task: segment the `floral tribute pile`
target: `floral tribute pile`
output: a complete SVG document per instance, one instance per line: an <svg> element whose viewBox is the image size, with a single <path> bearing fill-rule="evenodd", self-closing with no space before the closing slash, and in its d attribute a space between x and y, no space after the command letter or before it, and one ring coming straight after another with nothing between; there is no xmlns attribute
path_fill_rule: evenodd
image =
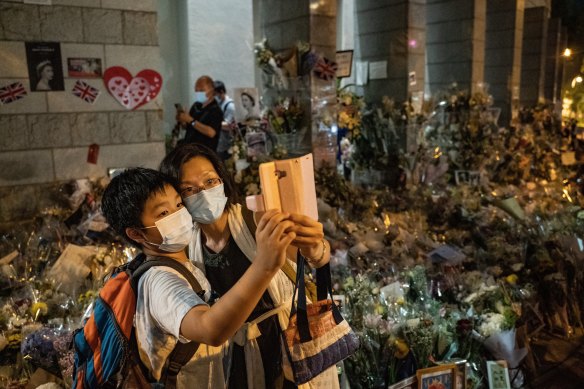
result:
<svg viewBox="0 0 584 389"><path fill-rule="evenodd" d="M360 350L343 364L343 374L353 388L383 388L415 375L417 370L449 362L464 366L465 388L487 387L486 360L507 360L512 387L522 387L535 377L539 364L529 340L542 331L569 339L581 335L584 304L584 240L583 183L572 166L562 165L561 130L544 107L525 112L512 128L500 128L489 98L485 93L470 96L452 88L427 114L415 113L408 104L398 106L386 98L376 107L346 89L339 93L339 125L347 125L340 155L345 168L361 172L374 171L381 175L357 182L346 179L338 167L323 167L316 171L319 216L332 247L334 290L343 313L362 341ZM137 255L110 231L99 210L99 199L107 181L79 180L59 188L55 203L36 218L0 236L0 385L15 388L50 382L56 387L68 387L71 382L72 353L69 349L71 332L80 326L104 278L113 267ZM228 163L243 195L259 193L258 164L266 160L287 158L286 148L272 147L270 154L246 159L245 144L236 138ZM416 131L417 146L412 150L404 140L409 131Z"/></svg>

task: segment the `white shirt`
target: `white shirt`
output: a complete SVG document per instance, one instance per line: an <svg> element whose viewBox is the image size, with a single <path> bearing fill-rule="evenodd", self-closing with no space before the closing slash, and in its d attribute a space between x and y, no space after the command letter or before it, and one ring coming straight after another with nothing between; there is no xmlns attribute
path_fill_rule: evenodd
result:
<svg viewBox="0 0 584 389"><path fill-rule="evenodd" d="M169 267L160 266L149 269L140 279L138 285L138 294L135 321L136 335L140 357L155 379L160 379L162 371L168 356L174 348L178 340L182 342L189 341L180 335L180 326L185 315L195 306L206 304L193 290L187 280L175 270ZM226 347L214 347L201 344L195 355L181 370L176 383L179 388L224 388L223 366L222 360ZM204 291L206 300L211 289L208 281L200 270L190 263L183 263L194 275Z"/></svg>

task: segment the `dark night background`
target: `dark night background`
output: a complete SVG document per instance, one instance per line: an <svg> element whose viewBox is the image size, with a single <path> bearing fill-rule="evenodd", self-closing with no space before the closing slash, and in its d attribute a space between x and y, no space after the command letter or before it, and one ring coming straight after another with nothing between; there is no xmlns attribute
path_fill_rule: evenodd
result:
<svg viewBox="0 0 584 389"><path fill-rule="evenodd" d="M552 0L552 16L562 18L562 24L568 28L568 47L576 51L584 51L584 0Z"/></svg>

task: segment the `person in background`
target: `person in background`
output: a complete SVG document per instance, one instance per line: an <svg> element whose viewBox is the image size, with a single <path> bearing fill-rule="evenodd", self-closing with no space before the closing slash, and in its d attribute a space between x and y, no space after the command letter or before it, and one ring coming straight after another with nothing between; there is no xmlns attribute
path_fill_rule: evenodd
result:
<svg viewBox="0 0 584 389"><path fill-rule="evenodd" d="M231 146L233 138L233 132L235 129L235 106L233 101L226 93L226 89L224 84L222 81L216 80L214 86L215 98L223 113L223 119L217 149L216 151L223 160L227 160L230 156L228 150Z"/></svg>
<svg viewBox="0 0 584 389"><path fill-rule="evenodd" d="M195 101L188 113L181 111L177 111L176 120L182 124L186 129L186 134L184 140L180 143L194 143L203 145L215 151L217 147L223 119L223 114L214 97L214 81L208 76L202 76L196 80L195 87Z"/></svg>
<svg viewBox="0 0 584 389"><path fill-rule="evenodd" d="M189 362L183 366L177 378L177 389L212 388L225 389L223 366L220 359L210 363L206 345L220 346L237 331L252 311L270 283L286 260L286 249L297 236L292 230L294 225L287 214L272 210L267 212L258 223L256 235L258 248L254 261L232 288L210 307L204 299L208 299L210 293L200 297L181 274L175 270L164 266L155 266L146 271L138 282L135 325L139 356L155 380L160 380L168 358L177 343L193 341L200 344L197 352ZM105 190L102 201L103 213L111 227L147 256L146 260L163 257L177 261L192 273L205 291L210 292L209 281L188 259L185 250L194 232L193 221L178 192L175 180L155 170L142 168L132 168L113 178ZM202 362L204 368L198 368Z"/></svg>
<svg viewBox="0 0 584 389"><path fill-rule="evenodd" d="M219 301L229 293L252 263L259 244L258 234L252 232L256 227L253 213L239 203L239 198L233 178L217 155L207 148L192 143L175 148L161 163L160 170L179 181L179 189L185 205L195 221L195 233L189 247L189 259L204 272L213 289L219 296ZM326 265L330 259L330 246L324 235L322 224L306 216L298 214L289 214L288 220L294 222L294 227L289 231L295 233L296 237L287 251L287 261L278 273L244 324L231 340L232 351L228 366L230 389L248 389L297 388L287 368L288 360L286 353L281 347L282 330L287 328L294 286L296 253L300 250L312 268L317 268ZM307 383L300 386L301 389L334 389L339 387L337 368L333 366ZM286 267L292 270L291 275L285 271Z"/></svg>

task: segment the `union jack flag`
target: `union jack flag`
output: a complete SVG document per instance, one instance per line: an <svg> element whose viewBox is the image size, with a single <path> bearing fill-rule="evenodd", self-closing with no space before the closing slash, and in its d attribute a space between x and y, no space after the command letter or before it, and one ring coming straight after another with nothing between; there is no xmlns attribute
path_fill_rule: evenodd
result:
<svg viewBox="0 0 584 389"><path fill-rule="evenodd" d="M13 102L22 98L26 96L27 92L24 86L21 82L16 82L10 85L0 88L0 102L3 104L7 104Z"/></svg>
<svg viewBox="0 0 584 389"><path fill-rule="evenodd" d="M336 75L337 67L337 63L329 60L327 58L321 57L318 61L314 67L313 71L316 76L321 79L328 81L332 80Z"/></svg>
<svg viewBox="0 0 584 389"><path fill-rule="evenodd" d="M80 80L78 80L75 84L73 88L72 93L76 96L88 103L94 103L98 96L100 92L97 88L95 88L88 84Z"/></svg>

